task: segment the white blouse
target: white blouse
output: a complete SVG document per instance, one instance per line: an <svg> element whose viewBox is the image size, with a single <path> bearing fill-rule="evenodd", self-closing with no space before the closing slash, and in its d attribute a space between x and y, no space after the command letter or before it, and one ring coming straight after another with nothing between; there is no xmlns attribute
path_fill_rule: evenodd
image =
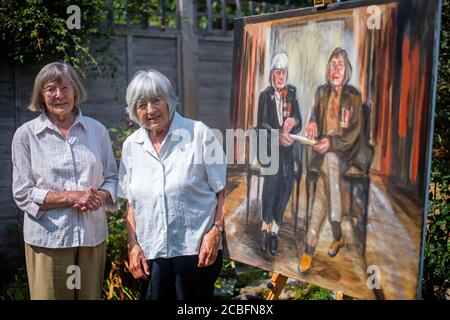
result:
<svg viewBox="0 0 450 320"><path fill-rule="evenodd" d="M135 218L137 239L147 259L198 254L203 235L208 232L213 225L217 202L216 194L225 187L226 173L226 158L221 145L208 127L201 122L184 118L175 112L168 132L162 144L159 157L156 152L145 128L140 128L126 139L123 146L119 172L118 196L127 199L132 206Z"/></svg>

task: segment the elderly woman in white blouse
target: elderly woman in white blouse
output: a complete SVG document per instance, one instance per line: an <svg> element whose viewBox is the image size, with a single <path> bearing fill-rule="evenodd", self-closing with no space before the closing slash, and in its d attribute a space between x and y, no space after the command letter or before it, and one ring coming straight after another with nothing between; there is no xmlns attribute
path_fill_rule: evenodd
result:
<svg viewBox="0 0 450 320"><path fill-rule="evenodd" d="M101 299L106 250L107 224L105 213L105 205L114 210L117 180L117 166L113 153L107 129L94 119L82 115L78 106L86 99L85 91L76 73L69 64L55 62L42 67L35 80L31 102L29 109L42 114L18 128L14 135L12 144L13 180L12 190L16 204L24 213L24 234L26 263L31 299Z"/></svg>
<svg viewBox="0 0 450 320"><path fill-rule="evenodd" d="M171 85L167 77L155 70L137 72L128 87L126 97L130 118L142 127L128 137L124 143L119 171L119 181L118 196L128 199L127 222L130 270L134 277L149 280L146 298L152 300L185 299L209 299L213 298L214 284L222 268L221 239L223 228L223 219L222 210L226 173L226 159L222 147L208 127L201 122L188 119L183 117L175 111L177 100L172 92Z"/></svg>

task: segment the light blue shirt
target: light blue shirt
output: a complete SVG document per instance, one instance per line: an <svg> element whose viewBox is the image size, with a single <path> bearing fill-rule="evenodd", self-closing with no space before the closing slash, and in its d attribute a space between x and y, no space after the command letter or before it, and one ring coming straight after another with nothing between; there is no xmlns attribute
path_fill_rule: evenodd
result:
<svg viewBox="0 0 450 320"><path fill-rule="evenodd" d="M108 232L105 209L102 207L95 211L82 211L69 207L46 210L40 210L39 204L43 203L48 191L87 190L90 186L108 190L112 197L112 201L108 200L104 207L110 210L116 210L117 166L114 156L108 131L102 124L91 118L83 116L80 111L74 123L68 131L66 140L59 130L49 119L45 113L19 127L14 134L12 145L13 179L12 188L14 199L17 205L24 213L24 242L36 246L50 248L63 248L83 246L96 246L106 239Z"/></svg>
<svg viewBox="0 0 450 320"><path fill-rule="evenodd" d="M225 187L226 175L226 158L221 145L208 127L201 122L184 118L175 112L168 132L162 144L159 156L156 152L145 128L140 128L126 139L123 146L119 174L118 196L127 199L132 206L135 218L137 240L147 259L198 254L203 235L209 231L213 225L217 202L216 194Z"/></svg>

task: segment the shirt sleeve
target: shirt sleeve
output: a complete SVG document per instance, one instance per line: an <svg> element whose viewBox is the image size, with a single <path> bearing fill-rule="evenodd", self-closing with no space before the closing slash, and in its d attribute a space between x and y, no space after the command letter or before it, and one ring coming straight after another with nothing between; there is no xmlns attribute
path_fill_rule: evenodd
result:
<svg viewBox="0 0 450 320"><path fill-rule="evenodd" d="M203 133L202 146L203 161L205 168L207 176L207 181L212 190L216 193L220 192L221 190L225 188L226 178L226 156L224 152L221 144L217 138L214 134L212 130L205 125L205 129Z"/></svg>
<svg viewBox="0 0 450 320"><path fill-rule="evenodd" d="M36 187L33 177L33 166L31 162L31 157L29 141L26 132L23 128L19 128L14 135L12 143L12 154L13 174L12 189L13 197L17 205L21 210L37 219L41 218L45 211L40 209L39 204L43 204L46 196L49 190L41 189Z"/></svg>
<svg viewBox="0 0 450 320"><path fill-rule="evenodd" d="M118 210L117 195L117 188L118 172L117 165L112 148L111 141L108 131L105 128L102 138L102 145L103 149L102 151L104 171L104 181L100 187L100 188L109 192L111 196L105 203L105 208L110 211Z"/></svg>
<svg viewBox="0 0 450 320"><path fill-rule="evenodd" d="M117 192L117 196L121 198L126 199L130 201L130 197L129 188L131 173L131 168L130 168L127 160L128 156L128 146L126 142L125 142L122 148L122 153L120 162L119 166L118 185Z"/></svg>

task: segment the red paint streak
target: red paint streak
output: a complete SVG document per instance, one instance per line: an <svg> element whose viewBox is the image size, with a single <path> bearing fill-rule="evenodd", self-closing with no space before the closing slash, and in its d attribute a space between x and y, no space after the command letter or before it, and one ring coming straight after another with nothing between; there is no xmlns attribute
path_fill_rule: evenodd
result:
<svg viewBox="0 0 450 320"><path fill-rule="evenodd" d="M419 86L418 79L418 74L420 63L420 48L418 44L416 43L412 52L411 62L412 66L412 71L411 84L409 96L409 100L411 104L416 103L417 103L416 97L416 93ZM414 125L413 124L415 118L413 116L409 116L411 117L408 117L408 125L410 128ZM416 109L414 105L414 108L410 108L411 112Z"/></svg>
<svg viewBox="0 0 450 320"><path fill-rule="evenodd" d="M403 42L402 51L402 61L403 63L402 68L401 95L400 99L399 122L399 129L398 133L401 138L405 138L407 133L407 125L408 101L410 85L411 75L411 64L409 55L410 51L410 41L409 37L406 37Z"/></svg>
<svg viewBox="0 0 450 320"><path fill-rule="evenodd" d="M421 150L420 146L422 136L421 131L423 115L423 111L425 108L425 89L427 81L426 80L426 73L427 67L426 62L423 64L422 73L420 79L420 86L416 109L416 114L414 128L413 136L412 155L412 159L410 171L410 175L413 182L417 182L418 171L419 163L419 158Z"/></svg>
<svg viewBox="0 0 450 320"><path fill-rule="evenodd" d="M392 74L393 63L389 57L391 56L395 56L395 33L394 22L396 18L395 12L391 12L390 19L386 22L391 25L389 33L383 34L381 35L379 40L382 45L379 47L378 52L380 59L379 65L384 66L379 72L380 82L380 86L378 90L381 115L379 120L377 142L381 149L380 170L380 174L387 177L391 174L392 144L393 134L397 130L396 125L392 120L393 109L392 100L392 83L393 79ZM388 52L391 54L384 54Z"/></svg>

